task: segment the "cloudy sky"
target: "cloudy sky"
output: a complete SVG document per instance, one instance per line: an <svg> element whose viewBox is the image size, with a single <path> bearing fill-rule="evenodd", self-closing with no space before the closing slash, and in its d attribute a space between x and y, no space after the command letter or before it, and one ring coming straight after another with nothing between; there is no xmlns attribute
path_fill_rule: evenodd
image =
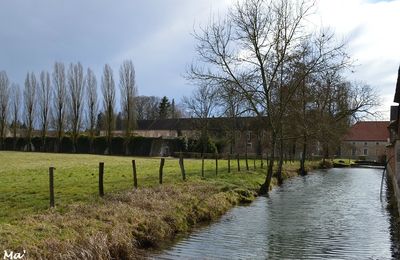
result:
<svg viewBox="0 0 400 260"><path fill-rule="evenodd" d="M194 48L195 42L191 34L194 28L206 23L211 14L224 14L234 0L116 0L1 0L0 5L0 70L6 70L12 81L22 85L27 71L38 73L42 70L50 70L55 61L62 61L67 63L80 61L84 66L94 69L99 80L104 63L111 64L116 75L119 66L124 59L132 59L135 65L139 94L165 96L179 100L184 95L189 95L193 88L182 76L188 66L195 57ZM385 105L380 110L387 110L393 97L398 68L400 64L400 0L389 1L367 0L317 0L316 14L312 19L316 25L329 26L335 31L338 37L349 41L348 50L356 62L355 73L348 75L355 80L361 80L373 86L382 96Z"/></svg>

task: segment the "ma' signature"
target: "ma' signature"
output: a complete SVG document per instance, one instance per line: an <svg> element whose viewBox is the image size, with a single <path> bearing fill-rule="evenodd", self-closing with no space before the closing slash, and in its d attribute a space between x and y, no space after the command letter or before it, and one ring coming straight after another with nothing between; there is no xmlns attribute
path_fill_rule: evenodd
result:
<svg viewBox="0 0 400 260"><path fill-rule="evenodd" d="M23 259L25 256L26 252L24 249L22 253L21 252L17 252L4 250L4 254L2 259Z"/></svg>

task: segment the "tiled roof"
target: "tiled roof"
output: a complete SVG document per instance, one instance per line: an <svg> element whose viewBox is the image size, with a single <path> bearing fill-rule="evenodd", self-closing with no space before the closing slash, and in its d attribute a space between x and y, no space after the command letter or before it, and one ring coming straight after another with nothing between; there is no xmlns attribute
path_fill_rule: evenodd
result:
<svg viewBox="0 0 400 260"><path fill-rule="evenodd" d="M216 118L209 118L205 119L195 118L164 119L152 120L137 120L137 130L192 130L201 129L201 126L208 123L208 130L213 130L217 131L235 128L243 130L254 130L258 129L263 128L262 123L260 125L260 119L256 117L237 117L236 119L224 117L220 117Z"/></svg>
<svg viewBox="0 0 400 260"><path fill-rule="evenodd" d="M388 128L390 121L360 121L355 124L350 128L348 132L344 138L345 141L386 141L389 137L389 132Z"/></svg>

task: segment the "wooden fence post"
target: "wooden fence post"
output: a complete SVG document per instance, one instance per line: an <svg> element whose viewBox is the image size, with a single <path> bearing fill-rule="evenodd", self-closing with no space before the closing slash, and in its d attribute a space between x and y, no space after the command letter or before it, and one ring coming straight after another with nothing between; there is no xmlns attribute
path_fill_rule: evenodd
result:
<svg viewBox="0 0 400 260"><path fill-rule="evenodd" d="M104 188L103 183L104 167L104 162L100 162L99 165L99 196L102 197L104 196Z"/></svg>
<svg viewBox="0 0 400 260"><path fill-rule="evenodd" d="M215 158L216 168L216 175L218 175L218 155L217 153Z"/></svg>
<svg viewBox="0 0 400 260"><path fill-rule="evenodd" d="M249 171L248 157L248 155L246 151L245 156L246 170Z"/></svg>
<svg viewBox="0 0 400 260"><path fill-rule="evenodd" d="M54 167L49 167L49 183L50 199L50 206L52 209L55 205L54 192Z"/></svg>
<svg viewBox="0 0 400 260"><path fill-rule="evenodd" d="M228 153L228 173L232 172L231 171L230 158L230 153Z"/></svg>
<svg viewBox="0 0 400 260"><path fill-rule="evenodd" d="M202 155L202 163L201 172L201 176L204 177L204 155Z"/></svg>
<svg viewBox="0 0 400 260"><path fill-rule="evenodd" d="M240 156L238 152L237 157L237 167L239 173L240 171Z"/></svg>
<svg viewBox="0 0 400 260"><path fill-rule="evenodd" d="M186 175L184 167L184 159L182 153L182 151L180 154L179 163L182 175L183 181L187 180L186 179Z"/></svg>
<svg viewBox="0 0 400 260"><path fill-rule="evenodd" d="M165 161L165 158L161 158L160 162L159 173L159 184L162 184L163 182L163 169Z"/></svg>
<svg viewBox="0 0 400 260"><path fill-rule="evenodd" d="M138 186L137 181L137 176L136 165L135 160L132 160L133 177L134 184L134 188L137 189Z"/></svg>

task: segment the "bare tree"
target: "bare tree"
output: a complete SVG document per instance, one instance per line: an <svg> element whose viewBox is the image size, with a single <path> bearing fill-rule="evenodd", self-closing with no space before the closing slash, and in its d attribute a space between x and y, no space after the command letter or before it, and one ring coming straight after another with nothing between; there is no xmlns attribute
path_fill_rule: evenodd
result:
<svg viewBox="0 0 400 260"><path fill-rule="evenodd" d="M58 139L56 150L61 153L61 141L64 133L65 125L65 120L67 100L67 96L65 72L65 68L63 63L57 62L54 65L53 75L52 73L54 88L54 94L53 98L54 102L53 116L55 123L55 127L57 134L57 141Z"/></svg>
<svg viewBox="0 0 400 260"><path fill-rule="evenodd" d="M98 113L98 108L97 87L97 81L95 75L92 70L88 67L86 78L87 101L87 113L89 131L90 147L90 152L93 152L93 143L95 134L96 124L96 120Z"/></svg>
<svg viewBox="0 0 400 260"><path fill-rule="evenodd" d="M179 103L176 103L174 98L173 97L171 104L171 118L173 119L182 118L186 115L184 111L183 104Z"/></svg>
<svg viewBox="0 0 400 260"><path fill-rule="evenodd" d="M21 90L19 85L14 83L11 86L12 97L11 102L11 107L12 123L13 143L13 150L16 150L17 146L17 130L19 129L20 125L20 116L21 110L20 105L21 107Z"/></svg>
<svg viewBox="0 0 400 260"><path fill-rule="evenodd" d="M380 99L378 94L367 84L360 82L349 82L335 76L335 82L329 77L324 79L323 84L319 85L317 89L318 93L326 93L318 98L318 107L317 119L319 123L317 126L317 136L318 140L322 145L324 159L327 158L338 149L342 136L345 134L352 122L355 122L370 117L374 117L378 115L373 109L380 105Z"/></svg>
<svg viewBox="0 0 400 260"><path fill-rule="evenodd" d="M70 102L71 127L72 129L71 133L73 148L73 152L76 152L77 148L77 140L81 126L82 116L83 103L83 99L85 92L84 90L85 84L82 65L78 62L77 64L70 64L68 72L68 90Z"/></svg>
<svg viewBox="0 0 400 260"><path fill-rule="evenodd" d="M137 114L137 119L140 120L152 120L157 119L159 114L158 107L161 101L162 100L158 97L154 96L136 96L135 99Z"/></svg>
<svg viewBox="0 0 400 260"><path fill-rule="evenodd" d="M40 83L38 99L39 99L40 115L41 134L42 142L42 151L45 151L46 141L46 137L49 124L49 117L50 109L52 98L52 92L50 79L50 75L48 72L42 71L40 74Z"/></svg>
<svg viewBox="0 0 400 260"><path fill-rule="evenodd" d="M292 99L298 84L290 85L291 77L290 68L298 55L302 51L303 43L313 35L305 30L307 18L314 4L303 0L298 1L280 0L276 1L258 0L246 0L236 4L229 14L226 20L213 21L194 36L198 42L197 49L200 65L193 65L189 72L189 79L202 82L212 86L233 86L235 91L245 99L249 107L257 116L269 134L270 146L270 153L266 179L260 189L261 194L269 191L275 160L275 151L278 147L279 152L278 179L279 179L281 169L285 122L287 112L287 105ZM330 45L322 44L315 56L306 63L306 72L301 76L306 77L327 60L331 58L332 53L342 52L343 45ZM324 41L323 33L318 39Z"/></svg>
<svg viewBox="0 0 400 260"><path fill-rule="evenodd" d="M125 136L125 153L129 154L128 146L129 138L133 129L135 125L135 98L137 94L137 89L135 79L135 70L133 64L131 60L125 60L121 66L119 72L120 80L121 104L123 115L124 120Z"/></svg>
<svg viewBox="0 0 400 260"><path fill-rule="evenodd" d="M26 137L27 141L27 151L32 151L33 149L32 138L32 134L34 127L35 116L36 110L36 93L38 86L38 84L34 73L28 73L25 80L24 98L25 106L25 120L27 127Z"/></svg>
<svg viewBox="0 0 400 260"><path fill-rule="evenodd" d="M4 71L0 71L0 149L4 149L4 141L7 128L7 120L9 101L9 96L10 92L9 87L9 80L6 72Z"/></svg>
<svg viewBox="0 0 400 260"><path fill-rule="evenodd" d="M202 152L206 153L208 138L209 140L208 131L208 119L214 113L219 104L218 101L218 97L216 89L204 84L199 86L195 89L190 97L183 97L183 103L186 107L190 115L196 118L202 119L198 126L201 130L200 140L202 144Z"/></svg>
<svg viewBox="0 0 400 260"><path fill-rule="evenodd" d="M236 147L236 140L235 136L237 131L238 131L237 126L237 118L247 112L246 100L240 95L236 91L234 86L229 86L222 85L217 91L220 101L222 108L222 114L227 117L231 119L229 123L225 126L227 134L227 138L230 145L230 153L232 154L234 151L234 147ZM247 151L247 144L246 146L246 153Z"/></svg>
<svg viewBox="0 0 400 260"><path fill-rule="evenodd" d="M111 150L112 132L114 129L114 121L115 99L115 86L112 69L107 63L103 68L102 84L101 84L103 96L103 104L105 115L105 119L106 135L108 147L108 154L111 154Z"/></svg>
<svg viewBox="0 0 400 260"><path fill-rule="evenodd" d="M183 101L190 115L197 118L207 118L211 116L215 111L218 105L217 99L218 97L216 89L206 85L201 85L195 89L190 97L183 97Z"/></svg>

